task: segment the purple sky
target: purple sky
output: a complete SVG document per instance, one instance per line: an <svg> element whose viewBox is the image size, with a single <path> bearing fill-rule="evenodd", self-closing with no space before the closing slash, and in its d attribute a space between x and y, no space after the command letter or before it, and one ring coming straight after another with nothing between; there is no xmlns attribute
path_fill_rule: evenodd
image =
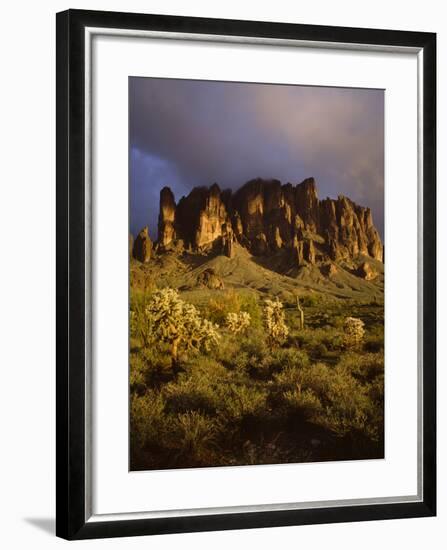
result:
<svg viewBox="0 0 447 550"><path fill-rule="evenodd" d="M130 228L133 235L148 224L152 238L156 236L160 189L166 185L170 186L178 200L196 186L218 183L222 189L229 188L236 189L254 177L274 178L295 184L312 175L316 180L320 199L344 194L363 206L371 207L375 224L383 237L384 192L384 92L379 90L219 82L131 77L129 81L130 211Z"/></svg>

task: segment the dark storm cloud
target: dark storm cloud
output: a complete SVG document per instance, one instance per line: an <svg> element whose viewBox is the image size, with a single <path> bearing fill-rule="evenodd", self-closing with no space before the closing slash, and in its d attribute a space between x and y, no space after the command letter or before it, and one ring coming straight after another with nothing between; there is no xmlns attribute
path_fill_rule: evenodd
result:
<svg viewBox="0 0 447 550"><path fill-rule="evenodd" d="M196 185L209 185L216 181L223 188L237 188L253 177L274 178L297 183L312 175L316 179L320 198L345 194L358 203L372 208L375 224L383 235L384 102L383 91L319 87L286 86L142 78L130 78L129 85L130 179L131 195L131 230L134 234L144 225L148 224L154 237L157 220L159 190L168 184L174 192L177 200Z"/></svg>

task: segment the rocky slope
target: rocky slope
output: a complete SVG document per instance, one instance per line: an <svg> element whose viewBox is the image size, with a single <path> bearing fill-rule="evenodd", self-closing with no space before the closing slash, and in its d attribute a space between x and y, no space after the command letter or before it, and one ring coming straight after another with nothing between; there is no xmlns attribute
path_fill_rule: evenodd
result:
<svg viewBox="0 0 447 550"><path fill-rule="evenodd" d="M347 262L362 256L383 262L383 248L380 237L373 223L371 210L356 204L347 197L319 200L314 178L309 178L294 186L289 183L283 185L277 180L254 179L250 181L234 193L229 190L221 191L218 185L195 188L176 204L172 191L167 186L160 192L160 210L158 228L157 254L172 250L206 253L213 252L232 257L236 243L257 257L269 257L281 251L296 267L333 262ZM153 249L144 231L145 248L150 249L149 255L141 252L141 233L134 242L134 257L147 262ZM365 270L358 270L358 276L366 278ZM368 271L367 278L373 277Z"/></svg>

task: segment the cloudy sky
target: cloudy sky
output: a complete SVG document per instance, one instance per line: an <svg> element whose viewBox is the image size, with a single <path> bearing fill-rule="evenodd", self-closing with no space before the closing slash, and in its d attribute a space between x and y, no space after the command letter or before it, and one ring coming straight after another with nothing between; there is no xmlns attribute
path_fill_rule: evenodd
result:
<svg viewBox="0 0 447 550"><path fill-rule="evenodd" d="M221 188L236 189L254 177L273 178L296 184L311 175L316 179L320 199L345 194L361 205L371 207L375 224L383 236L384 166L384 93L379 90L217 82L168 79L129 78L130 231L135 234L145 225L149 226L152 237L156 237L160 189L167 184L173 191L177 201L194 187L217 182Z"/></svg>

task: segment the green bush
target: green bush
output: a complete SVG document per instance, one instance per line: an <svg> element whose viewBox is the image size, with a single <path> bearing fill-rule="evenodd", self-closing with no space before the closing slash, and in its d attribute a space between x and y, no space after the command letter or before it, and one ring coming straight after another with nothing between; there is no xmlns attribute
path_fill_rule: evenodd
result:
<svg viewBox="0 0 447 550"><path fill-rule="evenodd" d="M172 381L164 386L163 393L166 403L166 409L171 413L181 413L191 411L197 411L210 414L215 414L220 405L220 396L218 392L219 388L227 383L228 375L227 370L221 365L212 359L204 356L199 356L192 360L186 365L186 372L180 374L176 381Z"/></svg>
<svg viewBox="0 0 447 550"><path fill-rule="evenodd" d="M282 402L289 406L295 403L295 409L299 410L301 401L304 400L302 406L307 418L339 435L345 435L353 430L363 431L366 435L376 437L378 420L375 415L376 404L371 398L375 391L376 396L380 394L380 388L361 384L349 371L346 365L331 368L322 363L300 367L289 367L273 376L277 391L282 392ZM307 403L308 407L303 406Z"/></svg>
<svg viewBox="0 0 447 550"><path fill-rule="evenodd" d="M298 415L304 418L308 418L312 419L315 415L321 411L322 407L320 400L310 389L302 391L299 387L292 390L289 390L283 393L284 402L292 414Z"/></svg>
<svg viewBox="0 0 447 550"><path fill-rule="evenodd" d="M229 333L225 334L221 340L219 346L211 350L210 354L215 360L223 365L230 370L235 370L248 373L252 367L258 365L270 352L269 348L267 347L263 333L257 330L250 329L243 337Z"/></svg>
<svg viewBox="0 0 447 550"><path fill-rule="evenodd" d="M379 325L376 325L372 327L368 328L366 335L364 339L364 350L373 353L382 352L383 355L384 341L384 328L383 324Z"/></svg>
<svg viewBox="0 0 447 550"><path fill-rule="evenodd" d="M257 366L257 368L267 372L269 376L279 372L286 371L290 369L297 369L309 365L309 359L307 353L301 350L294 348L281 348L272 350L271 354L265 357Z"/></svg>
<svg viewBox="0 0 447 550"><path fill-rule="evenodd" d="M261 311L257 299L256 294L252 292L239 292L233 289L230 289L209 300L206 309L206 316L213 322L221 326L225 324L229 313L237 314L244 312L250 315L250 325L255 328L259 328L262 324L261 319Z"/></svg>
<svg viewBox="0 0 447 550"><path fill-rule="evenodd" d="M316 345L313 351L315 355L316 355L321 358L326 356L328 352L328 349L324 342L320 342L320 343Z"/></svg>
<svg viewBox="0 0 447 550"><path fill-rule="evenodd" d="M148 389L153 388L157 388L164 382L169 381L172 377L171 361L169 350L166 346L161 345L157 346L152 345L148 347L140 349L137 353L131 353L130 360L130 386L131 390L139 394L143 393Z"/></svg>
<svg viewBox="0 0 447 550"><path fill-rule="evenodd" d="M247 416L261 415L265 413L267 397L267 393L258 387L234 384L228 384L220 387L220 395L222 411L225 418L232 421L239 420Z"/></svg>
<svg viewBox="0 0 447 550"><path fill-rule="evenodd" d="M174 424L176 446L178 447L181 454L189 456L196 460L202 460L207 458L214 443L216 435L216 425L214 421L208 417L196 411L191 411L177 415Z"/></svg>
<svg viewBox="0 0 447 550"><path fill-rule="evenodd" d="M131 399L130 408L130 432L134 444L141 448L147 445L159 445L162 441L163 436L170 431L171 427L168 418L165 414L165 405L161 393L150 391L142 396L133 395Z"/></svg>
<svg viewBox="0 0 447 550"><path fill-rule="evenodd" d="M384 374L384 358L383 353L370 353L364 354L356 353L351 351L343 354L339 362L339 367L347 370L354 377L363 381L369 381L379 375Z"/></svg>
<svg viewBox="0 0 447 550"><path fill-rule="evenodd" d="M307 294L307 295L300 297L300 302L302 306L307 307L315 307L320 304L324 301L321 295L317 294Z"/></svg>

